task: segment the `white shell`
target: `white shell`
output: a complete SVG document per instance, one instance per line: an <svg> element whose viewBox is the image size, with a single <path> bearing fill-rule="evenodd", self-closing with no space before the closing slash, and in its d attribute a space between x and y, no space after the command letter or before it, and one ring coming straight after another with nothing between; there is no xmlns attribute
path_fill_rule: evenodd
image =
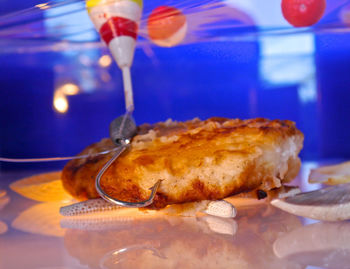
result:
<svg viewBox="0 0 350 269"><path fill-rule="evenodd" d="M203 212L209 215L221 217L226 218L233 218L236 216L237 212L235 207L230 203L223 200L220 200L216 201L210 201L207 207Z"/></svg>
<svg viewBox="0 0 350 269"><path fill-rule="evenodd" d="M281 199L276 199L270 202L272 205L292 214L299 216L326 221L334 221L350 219L350 184L343 184L329 187L314 191L298 194L294 196Z"/></svg>

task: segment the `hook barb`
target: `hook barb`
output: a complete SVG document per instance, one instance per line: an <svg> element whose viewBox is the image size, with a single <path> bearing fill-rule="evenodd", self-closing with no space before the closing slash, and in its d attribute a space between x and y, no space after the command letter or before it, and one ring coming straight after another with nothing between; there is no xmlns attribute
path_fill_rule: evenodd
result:
<svg viewBox="0 0 350 269"><path fill-rule="evenodd" d="M95 185L97 191L101 197L102 198L108 202L119 206L135 208L145 207L152 204L156 194L161 182L161 180L159 180L150 188L151 192L150 197L146 200L138 202L131 202L119 200L111 196L104 191L101 186L100 183L102 177L106 171L115 160L125 151L128 146L127 144L120 146L116 153L105 165L100 171L97 176L96 178Z"/></svg>

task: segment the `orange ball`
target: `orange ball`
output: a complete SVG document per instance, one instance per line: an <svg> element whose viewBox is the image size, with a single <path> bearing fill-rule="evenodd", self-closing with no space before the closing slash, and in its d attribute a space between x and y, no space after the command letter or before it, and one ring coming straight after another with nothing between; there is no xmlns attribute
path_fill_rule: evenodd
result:
<svg viewBox="0 0 350 269"><path fill-rule="evenodd" d="M171 47L176 45L182 42L186 35L187 29L187 21L186 17L180 10L173 7L167 6L159 6L151 12L148 18L147 25L149 37L151 41L160 46L165 47Z"/></svg>

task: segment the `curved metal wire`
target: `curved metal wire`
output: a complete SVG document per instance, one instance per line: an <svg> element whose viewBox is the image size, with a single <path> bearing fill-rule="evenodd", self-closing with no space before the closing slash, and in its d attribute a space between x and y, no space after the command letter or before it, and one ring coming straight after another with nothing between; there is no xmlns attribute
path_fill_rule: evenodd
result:
<svg viewBox="0 0 350 269"><path fill-rule="evenodd" d="M98 156L100 155L104 155L112 152L116 150L117 149L113 148L112 149L101 152L100 152L93 154L87 154L74 156L58 157L30 158L12 158L0 157L0 162L20 163L39 162L49 162L64 161L71 160L80 159Z"/></svg>
<svg viewBox="0 0 350 269"><path fill-rule="evenodd" d="M129 207L136 208L145 207L153 203L154 198L157 191L161 182L161 180L157 181L155 185L150 188L151 192L150 197L146 200L139 202L130 202L119 200L111 196L105 192L102 188L100 184L101 179L104 174L113 162L128 148L130 143L128 140L123 144L121 145L115 154L104 166L97 175L95 183L96 190L103 199L113 204L125 207Z"/></svg>

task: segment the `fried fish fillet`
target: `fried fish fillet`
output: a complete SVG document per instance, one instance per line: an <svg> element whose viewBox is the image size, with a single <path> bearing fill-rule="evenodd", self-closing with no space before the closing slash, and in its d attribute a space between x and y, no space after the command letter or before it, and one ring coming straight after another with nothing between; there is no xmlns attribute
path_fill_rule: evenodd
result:
<svg viewBox="0 0 350 269"><path fill-rule="evenodd" d="M303 134L296 128L294 123L290 121L259 119L246 120L219 118L211 118L204 121L197 119L184 122L179 122L170 120L152 125L146 124L140 126L137 135L133 138L130 149L122 154L111 166L106 172L101 180L101 186L107 193L120 200L135 202L147 199L150 194L150 189L158 180L162 180L153 203L152 208L161 208L169 204L189 202L193 201L222 199L231 195L256 189L267 190L279 187L285 182L292 180L298 173L300 166L300 160L298 156L303 144ZM102 155L70 161L64 168L62 174L63 187L72 195L81 200L99 197L94 186L96 175L113 154ZM86 148L81 154L92 154L112 148L112 143L109 138L103 140Z"/></svg>

